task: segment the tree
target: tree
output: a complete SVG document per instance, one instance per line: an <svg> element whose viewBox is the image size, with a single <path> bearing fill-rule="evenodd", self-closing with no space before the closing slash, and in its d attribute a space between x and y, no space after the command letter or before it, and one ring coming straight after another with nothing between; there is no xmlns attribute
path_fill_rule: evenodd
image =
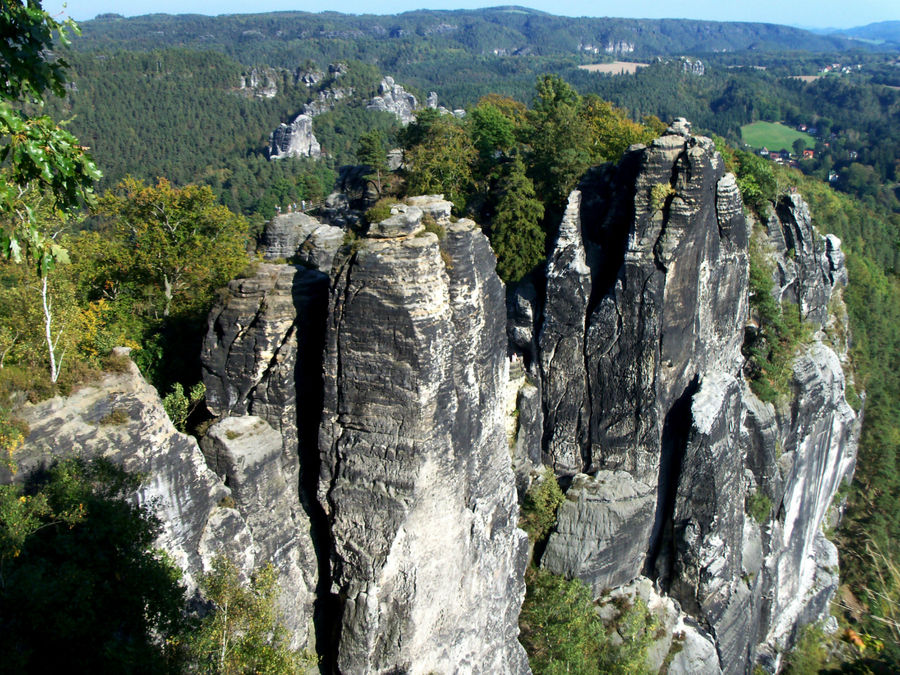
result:
<svg viewBox="0 0 900 675"><path fill-rule="evenodd" d="M648 143L658 135L658 128L653 128L652 122L647 126L631 121L620 109L594 95L585 97L583 104L583 114L590 130L589 143L592 164L607 161L618 161L627 148L636 143Z"/></svg>
<svg viewBox="0 0 900 675"><path fill-rule="evenodd" d="M507 164L499 184L500 195L492 222L490 239L498 260L497 272L506 283L518 281L543 261L545 256L545 235L540 225L544 212L544 205L536 198L532 181L526 176L524 163L517 156L511 163Z"/></svg>
<svg viewBox="0 0 900 675"><path fill-rule="evenodd" d="M794 155L798 156L802 155L803 151L806 147L806 140L802 138L798 138L793 141L792 146L793 151Z"/></svg>
<svg viewBox="0 0 900 675"><path fill-rule="evenodd" d="M160 524L145 506L135 506L129 499L141 480L105 460L67 459L30 478L27 485L0 485L0 648L3 654L3 669L12 672L67 672L74 668L86 672L162 673L174 669L167 640L182 634L184 597L179 571L168 558L154 547Z"/></svg>
<svg viewBox="0 0 900 675"><path fill-rule="evenodd" d="M451 116L441 116L432 121L421 135L422 141L411 147L405 154L407 169L407 184L406 189L408 194L425 194L442 192L461 211L465 206L467 194L472 184L472 164L477 154L469 136L457 120Z"/></svg>
<svg viewBox="0 0 900 675"><path fill-rule="evenodd" d="M374 183L380 197L382 190L382 173L387 171L387 155L384 144L384 135L378 130L373 130L362 135L359 139L357 153L358 161L370 167L373 172L366 178L372 180L374 175Z"/></svg>
<svg viewBox="0 0 900 675"><path fill-rule="evenodd" d="M316 666L318 658L308 652L290 649L288 632L278 618L275 603L278 587L274 568L269 564L256 571L251 578L249 586L241 583L239 571L233 562L220 555L213 561L212 570L202 577L201 586L205 598L212 606L211 610L201 621L196 631L187 636L186 647L191 671L221 675L264 673L268 675L292 674Z"/></svg>
<svg viewBox="0 0 900 675"><path fill-rule="evenodd" d="M101 174L87 152L70 133L61 128L47 115L31 116L24 111L28 107L42 109L46 90L58 96L65 96L65 70L68 65L62 58L49 56L55 36L62 45L69 45L69 32L79 32L72 20L60 23L44 12L38 0L7 0L0 10L0 164L0 253L19 262L26 252L44 275L65 252L39 229L34 206L47 197L63 217L79 210L83 202L92 199L93 183Z"/></svg>
<svg viewBox="0 0 900 675"><path fill-rule="evenodd" d="M537 95L532 109L528 114L529 129L526 135L530 149L529 159L530 171L538 196L551 211L561 211L568 194L591 163L591 155L587 141L591 136L590 128L581 112L581 98L574 89L557 75L544 75L537 83Z"/></svg>
<svg viewBox="0 0 900 675"><path fill-rule="evenodd" d="M143 280L144 289L156 314L166 318L172 313L192 311L207 304L216 288L221 287L246 265L247 222L218 203L210 187L193 185L177 188L161 178L154 187L128 177L101 198L98 211L112 220L112 235L124 242L129 274Z"/></svg>

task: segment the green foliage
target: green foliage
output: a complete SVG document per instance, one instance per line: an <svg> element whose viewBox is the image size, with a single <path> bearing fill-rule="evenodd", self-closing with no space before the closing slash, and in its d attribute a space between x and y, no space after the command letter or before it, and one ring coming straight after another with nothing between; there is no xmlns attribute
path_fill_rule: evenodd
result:
<svg viewBox="0 0 900 675"><path fill-rule="evenodd" d="M131 420L127 410L122 408L113 408L109 413L98 420L98 424L103 425L115 426L125 424Z"/></svg>
<svg viewBox="0 0 900 675"><path fill-rule="evenodd" d="M0 406L0 464L15 474L16 467L12 454L22 445L29 432L28 424L14 415L4 407Z"/></svg>
<svg viewBox="0 0 900 675"><path fill-rule="evenodd" d="M834 639L826 635L820 624L808 624L801 629L799 637L793 648L787 655L785 673L792 675L814 675L824 671L832 665L829 653L830 649L829 645Z"/></svg>
<svg viewBox="0 0 900 675"><path fill-rule="evenodd" d="M431 218L427 216L423 219L424 231L435 234L441 242L446 236L446 229Z"/></svg>
<svg viewBox="0 0 900 675"><path fill-rule="evenodd" d="M744 204L763 219L768 205L776 196L776 183L772 164L766 160L753 154L741 151L735 152L737 182Z"/></svg>
<svg viewBox="0 0 900 675"><path fill-rule="evenodd" d="M383 133L378 130L374 130L360 136L357 151L357 159L360 163L369 166L372 172L367 178L373 181L379 194L381 194L383 187L383 175L388 171L387 164L387 157Z"/></svg>
<svg viewBox="0 0 900 675"><path fill-rule="evenodd" d="M410 125L409 135L415 139L420 133L423 140L406 148L405 155L407 184L406 193L410 195L443 193L459 211L464 211L467 195L473 184L472 164L476 155L476 151L468 134L459 121L451 116L440 116L436 119L422 121L420 114L419 122Z"/></svg>
<svg viewBox="0 0 900 675"><path fill-rule="evenodd" d="M211 611L201 620L197 629L187 636L184 644L191 672L227 675L262 673L267 675L294 674L315 667L318 662L317 656L305 651L291 650L288 632L277 616L276 601L278 589L275 571L271 563L257 570L252 576L249 586L242 584L235 564L220 554L213 562L211 571L203 576L200 584L204 597L212 606Z"/></svg>
<svg viewBox="0 0 900 675"><path fill-rule="evenodd" d="M659 211L664 207L669 197L675 194L675 189L667 183L659 183L651 186L650 193L650 208L652 213Z"/></svg>
<svg viewBox="0 0 900 675"><path fill-rule="evenodd" d="M565 500L565 496L560 488L552 469L547 466L541 478L536 480L529 489L522 505L521 512L520 527L527 532L532 542L539 542L545 539L556 522L556 511Z"/></svg>
<svg viewBox="0 0 900 675"><path fill-rule="evenodd" d="M91 199L94 182L101 174L90 157L72 134L61 128L47 115L28 115L26 103L41 108L46 89L60 96L64 94L66 60L51 58L48 54L56 38L63 46L69 43L68 33L79 30L71 20L61 23L42 10L39 2L10 0L0 10L0 100L0 236L0 254L17 262L26 254L34 261L41 275L46 274L56 261L64 259L65 252L42 231L36 218L36 205L48 198L62 216L78 210L83 201Z"/></svg>
<svg viewBox="0 0 900 675"><path fill-rule="evenodd" d="M532 110L528 111L528 127L525 133L530 150L528 159L530 176L534 182L535 188L549 210L560 212L569 193L591 163L590 143L584 142L591 137L590 127L581 110L581 98L574 88L558 76L546 75L538 80L537 91Z"/></svg>
<svg viewBox="0 0 900 675"><path fill-rule="evenodd" d="M773 505L771 499L764 493L760 491L755 491L748 496L747 505L747 511L754 520L761 525L764 525L769 519L771 515Z"/></svg>
<svg viewBox="0 0 900 675"><path fill-rule="evenodd" d="M208 303L215 289L223 285L246 265L247 224L245 220L217 204L212 190L205 186L188 186L178 189L162 178L154 187L133 179L125 179L112 191L106 193L101 199L100 212L112 220L111 234L122 245L121 252L128 255L129 274L144 280L144 291L156 313L164 317L182 311L188 311Z"/></svg>
<svg viewBox="0 0 900 675"><path fill-rule="evenodd" d="M537 199L531 180L526 176L524 163L517 157L504 167L498 186L499 195L490 232L490 240L498 259L497 272L505 283L517 282L544 261L545 235L540 225L544 212L544 205Z"/></svg>
<svg viewBox="0 0 900 675"><path fill-rule="evenodd" d="M567 580L544 570L530 568L526 574L527 593L520 617L520 638L528 653L530 666L536 675L562 675L566 673L577 673L581 675L635 675L649 672L646 665L647 652L658 628L657 622L642 601L623 610L610 626L605 625L596 611L589 588L578 579Z"/></svg>
<svg viewBox="0 0 900 675"><path fill-rule="evenodd" d="M759 326L755 334L748 334L742 349L746 357L745 372L751 380L751 388L760 399L769 402L781 401L788 393L792 374L791 365L800 345L808 341L812 331L811 326L801 318L798 306L788 303L779 306L773 296L773 267L764 248L764 234L755 231L751 238L749 287L750 305L758 320Z"/></svg>
<svg viewBox="0 0 900 675"><path fill-rule="evenodd" d="M367 223L371 224L378 223L390 217L391 213L391 208L399 202L395 199L389 198L382 198L367 210L364 215Z"/></svg>
<svg viewBox="0 0 900 675"><path fill-rule="evenodd" d="M182 631L183 592L176 567L152 547L160 528L157 520L145 509L125 501L139 485L139 479L100 459L90 462L72 459L61 462L31 480L26 488L16 485L0 486L0 647L4 655L4 667L15 672L66 672L74 665L92 672L163 673L174 665L165 641Z"/></svg>
<svg viewBox="0 0 900 675"><path fill-rule="evenodd" d="M172 392L165 396L162 401L164 409L175 427L182 432L186 432L187 421L191 414L204 399L206 394L206 388L203 382L196 383L190 390L188 395L184 395L184 390L181 384L176 382L173 387Z"/></svg>

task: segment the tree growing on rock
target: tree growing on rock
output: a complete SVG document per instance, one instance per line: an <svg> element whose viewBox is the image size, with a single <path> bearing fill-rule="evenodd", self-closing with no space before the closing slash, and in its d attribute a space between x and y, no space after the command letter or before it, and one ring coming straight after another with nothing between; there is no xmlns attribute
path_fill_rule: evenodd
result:
<svg viewBox="0 0 900 675"><path fill-rule="evenodd" d="M143 279L145 295L157 316L167 317L171 314L191 311L207 303L215 290L234 277L246 264L247 222L218 203L210 187L193 185L177 188L164 179L159 179L156 185L149 186L138 180L127 178L100 199L99 212L111 219L111 235L125 243L129 258L129 275Z"/></svg>

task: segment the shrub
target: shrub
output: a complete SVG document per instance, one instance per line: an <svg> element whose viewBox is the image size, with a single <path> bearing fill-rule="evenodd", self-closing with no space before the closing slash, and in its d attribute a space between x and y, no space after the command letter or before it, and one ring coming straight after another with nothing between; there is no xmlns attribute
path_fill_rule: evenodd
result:
<svg viewBox="0 0 900 675"><path fill-rule="evenodd" d="M163 407L175 427L182 432L186 432L187 419L205 397L206 389L204 383L200 382L192 387L187 397L180 383L175 383L172 392L163 398Z"/></svg>
<svg viewBox="0 0 900 675"><path fill-rule="evenodd" d="M212 570L203 576L200 583L204 596L212 606L211 611L202 619L198 628L186 637L185 644L189 662L201 673L263 673L275 675L303 672L318 665L318 658L311 652L291 649L288 631L277 617L276 600L278 589L275 569L270 563L255 571L248 585L241 583L239 571L234 563L220 555L213 561Z"/></svg>
<svg viewBox="0 0 900 675"><path fill-rule="evenodd" d="M127 423L130 419L128 412L122 408L115 408L99 420L98 423L105 426L112 425L121 425Z"/></svg>
<svg viewBox="0 0 900 675"><path fill-rule="evenodd" d="M650 190L650 207L651 213L655 213L663 208L670 196L676 194L674 189L669 183L659 183L652 186Z"/></svg>
<svg viewBox="0 0 900 675"><path fill-rule="evenodd" d="M541 478L535 481L526 494L521 511L520 527L527 532L532 542L539 542L545 538L556 521L556 511L565 500L565 496L560 488L552 469L547 466Z"/></svg>
<svg viewBox="0 0 900 675"><path fill-rule="evenodd" d="M397 199L384 198L379 200L365 212L365 221L370 224L381 222L391 216L391 207L397 203Z"/></svg>
<svg viewBox="0 0 900 675"><path fill-rule="evenodd" d="M570 580L532 567L526 573L527 593L520 617L521 641L529 656L530 665L535 675L561 675L565 673L577 673L581 675L635 675L648 672L646 664L648 650L655 638L660 626L643 601L639 600L632 605L624 605L613 621L606 626L596 610L589 587L578 579Z"/></svg>
<svg viewBox="0 0 900 675"><path fill-rule="evenodd" d="M771 500L767 495L760 491L755 491L749 495L747 503L747 511L754 520L761 525L766 523L770 516L772 510L773 504Z"/></svg>

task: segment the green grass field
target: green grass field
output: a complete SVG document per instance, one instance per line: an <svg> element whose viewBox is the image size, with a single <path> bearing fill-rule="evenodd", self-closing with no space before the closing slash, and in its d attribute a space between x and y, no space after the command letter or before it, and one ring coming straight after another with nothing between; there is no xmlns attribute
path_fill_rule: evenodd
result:
<svg viewBox="0 0 900 675"><path fill-rule="evenodd" d="M757 149L764 147L771 151L778 151L783 149L792 150L792 144L798 138L803 139L807 147L814 147L814 140L807 134L778 123L758 121L741 127L741 134L744 142Z"/></svg>

